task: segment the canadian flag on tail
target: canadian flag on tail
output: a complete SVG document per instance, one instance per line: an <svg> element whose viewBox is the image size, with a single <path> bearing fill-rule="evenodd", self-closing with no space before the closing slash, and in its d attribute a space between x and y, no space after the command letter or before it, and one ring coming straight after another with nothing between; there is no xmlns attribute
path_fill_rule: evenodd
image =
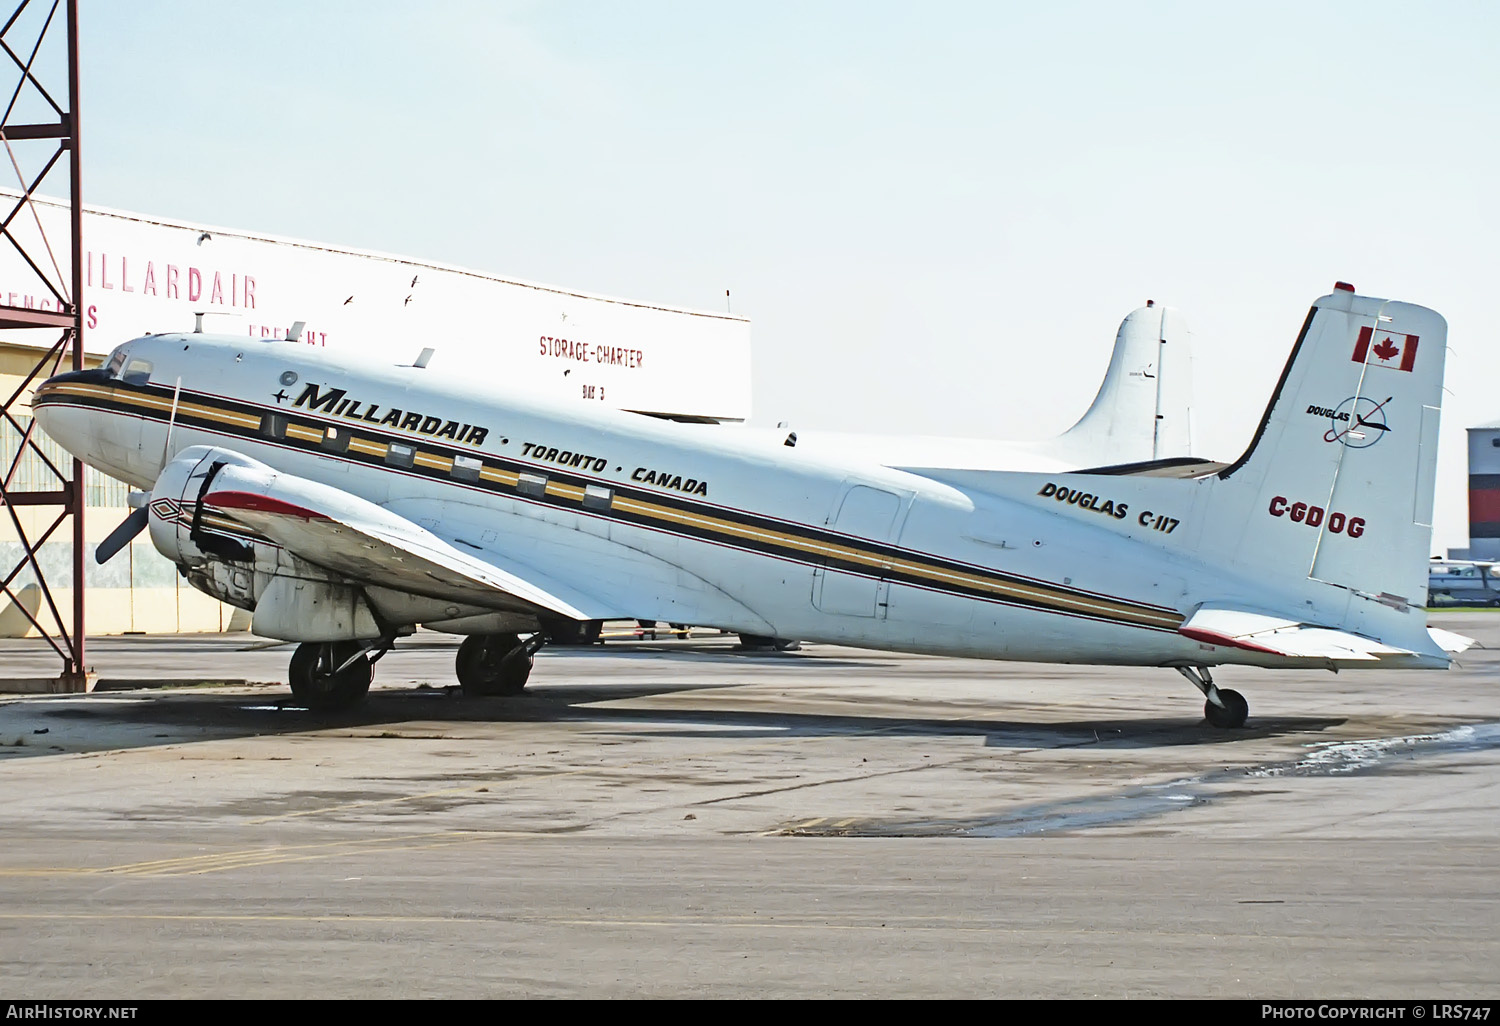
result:
<svg viewBox="0 0 1500 1026"><path fill-rule="evenodd" d="M1366 363L1372 366L1383 366L1410 372L1414 366L1418 344L1418 336L1364 327L1360 330L1352 358L1353 362Z"/></svg>

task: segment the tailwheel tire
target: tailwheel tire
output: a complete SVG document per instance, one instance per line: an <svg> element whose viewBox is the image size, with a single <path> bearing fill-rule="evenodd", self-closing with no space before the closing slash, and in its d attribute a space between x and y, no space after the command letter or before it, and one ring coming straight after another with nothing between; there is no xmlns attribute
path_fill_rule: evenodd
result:
<svg viewBox="0 0 1500 1026"><path fill-rule="evenodd" d="M1205 701L1205 716L1209 723L1216 728L1231 729L1242 727L1245 723L1248 715L1248 702L1239 692L1229 689L1218 689L1218 695L1223 703L1222 708L1211 701Z"/></svg>
<svg viewBox="0 0 1500 1026"><path fill-rule="evenodd" d="M336 642L332 643L305 643L298 646L290 660L289 681L293 696L298 702L314 712L330 712L344 710L359 704L366 696L373 678L373 666L367 658L359 658L341 671L336 668L361 651L362 646L356 642Z"/></svg>
<svg viewBox="0 0 1500 1026"><path fill-rule="evenodd" d="M525 651L518 636L512 634L471 635L461 643L457 653L455 670L464 695L468 697L483 697L521 694L527 682L533 665L533 656Z"/></svg>

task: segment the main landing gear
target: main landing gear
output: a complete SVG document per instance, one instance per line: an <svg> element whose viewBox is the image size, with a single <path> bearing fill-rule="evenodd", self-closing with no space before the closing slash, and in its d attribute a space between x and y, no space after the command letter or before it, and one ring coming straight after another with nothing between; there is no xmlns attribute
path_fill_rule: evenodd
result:
<svg viewBox="0 0 1500 1026"><path fill-rule="evenodd" d="M331 712L353 707L365 698L373 678L373 663L389 647L351 641L341 642L305 643L298 645L290 661L289 680L294 698L313 712Z"/></svg>
<svg viewBox="0 0 1500 1026"><path fill-rule="evenodd" d="M294 700L314 712L325 713L351 709L367 696L373 677L373 664L391 648L393 640L304 643L297 646L290 663L289 680ZM456 673L465 697L516 695L524 689L533 665L533 657L547 639L540 631L523 640L514 634L469 635L460 645L456 659Z"/></svg>
<svg viewBox="0 0 1500 1026"><path fill-rule="evenodd" d="M533 665L533 657L546 641L545 633L537 632L524 641L514 634L471 635L460 644L456 659L456 673L464 695L470 697L517 695L524 689Z"/></svg>
<svg viewBox="0 0 1500 1026"><path fill-rule="evenodd" d="M1200 690L1206 697L1204 710L1206 719L1213 727L1229 729L1243 727L1248 715L1248 702L1239 692L1229 689L1220 689L1214 683L1207 667L1191 667L1177 666L1177 670Z"/></svg>

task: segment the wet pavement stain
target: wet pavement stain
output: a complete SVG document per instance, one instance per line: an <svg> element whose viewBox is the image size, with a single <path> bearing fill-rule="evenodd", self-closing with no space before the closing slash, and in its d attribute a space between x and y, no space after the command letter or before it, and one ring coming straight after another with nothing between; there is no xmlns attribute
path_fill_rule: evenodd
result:
<svg viewBox="0 0 1500 1026"><path fill-rule="evenodd" d="M914 837L957 836L983 838L1003 838L1073 832L1136 822L1231 798L1262 797L1286 792L1274 790L1241 788L1227 789L1221 785L1256 778L1337 776L1403 771L1420 759L1500 749L1500 723L1480 723L1438 732L1386 738L1319 743L1303 758L1254 767L1230 769L1161 783L1129 787L1112 793L1031 804L980 817L890 820L828 818L800 823L776 832L785 836Z"/></svg>

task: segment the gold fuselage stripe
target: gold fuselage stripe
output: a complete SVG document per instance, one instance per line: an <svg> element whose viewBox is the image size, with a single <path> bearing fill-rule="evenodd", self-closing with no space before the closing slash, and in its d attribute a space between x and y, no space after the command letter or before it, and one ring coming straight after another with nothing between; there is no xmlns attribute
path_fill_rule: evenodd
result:
<svg viewBox="0 0 1500 1026"><path fill-rule="evenodd" d="M1184 618L1179 613L1119 600L1061 590L1045 585L944 566L900 554L881 553L843 543L736 521L713 513L683 510L614 492L610 508L660 523L696 529L722 538L776 546L816 559L834 559L868 568L876 577L894 572L928 582L940 590L973 589L995 598L1159 629L1176 630ZM172 406L171 399L89 382L61 382L38 389L38 397L69 395L108 401L168 414ZM262 417L190 401L178 403L178 417L190 416L243 431L259 431ZM388 442L351 434L348 450L383 459L389 450ZM517 471L485 465L479 471L479 479L514 489L520 478ZM581 504L585 493L584 487L549 479L545 495ZM417 449L413 464L451 474L453 458ZM325 431L294 422L286 427L285 436L311 444L322 443ZM275 441L256 436L255 441L271 444Z"/></svg>

